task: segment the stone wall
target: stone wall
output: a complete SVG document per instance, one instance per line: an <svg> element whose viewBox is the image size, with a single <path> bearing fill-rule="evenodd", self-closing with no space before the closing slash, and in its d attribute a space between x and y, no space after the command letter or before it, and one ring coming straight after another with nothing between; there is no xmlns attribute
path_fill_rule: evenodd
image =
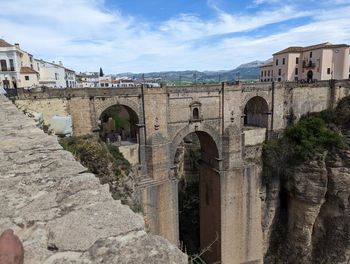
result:
<svg viewBox="0 0 350 264"><path fill-rule="evenodd" d="M104 263L186 263L188 258L173 245L160 237L147 234L145 230L145 225L142 215L133 213L128 207L112 199L107 185L101 185L96 177L74 159L71 153L64 151L57 141L56 137L47 135L35 127L34 121L25 116L9 101L4 97L0 95L0 207L0 232L8 228L13 228L24 244L26 264L47 263L73 263L77 264Z"/></svg>
<svg viewBox="0 0 350 264"><path fill-rule="evenodd" d="M20 109L31 112L38 112L43 114L44 123L48 125L51 121L51 118L56 115L59 116L66 116L70 114L68 111L69 110L68 105L68 101L64 98L52 98L50 99L22 99L16 100L16 106Z"/></svg>

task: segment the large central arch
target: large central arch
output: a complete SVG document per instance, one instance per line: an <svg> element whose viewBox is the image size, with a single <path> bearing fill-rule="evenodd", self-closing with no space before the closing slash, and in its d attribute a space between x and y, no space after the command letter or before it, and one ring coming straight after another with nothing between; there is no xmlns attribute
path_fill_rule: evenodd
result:
<svg viewBox="0 0 350 264"><path fill-rule="evenodd" d="M200 160L198 164L199 179L198 183L199 195L199 200L198 204L199 208L199 252L207 248L206 252L201 257L208 263L221 262L221 200L219 162L220 145L217 145L218 135L208 127L202 129L192 130L188 128L178 133L173 142L173 149L178 147L181 141L188 135L194 135L197 137L200 144ZM176 155L171 155L173 163ZM181 224L181 219L179 219L179 223Z"/></svg>

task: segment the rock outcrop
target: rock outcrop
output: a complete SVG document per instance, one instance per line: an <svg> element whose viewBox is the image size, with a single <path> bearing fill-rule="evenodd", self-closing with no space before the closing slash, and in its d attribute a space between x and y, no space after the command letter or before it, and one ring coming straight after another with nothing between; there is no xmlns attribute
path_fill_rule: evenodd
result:
<svg viewBox="0 0 350 264"><path fill-rule="evenodd" d="M108 185L101 185L96 177L74 159L71 153L64 151L57 141L56 137L44 134L40 129L36 128L34 122L23 114L9 101L4 97L0 95L0 228L0 232L8 228L13 228L25 245L25 264L44 263L161 263L187 263L187 257L182 252L165 240L157 236L150 235L145 232L145 225L142 215L133 213L128 207L112 199Z"/></svg>
<svg viewBox="0 0 350 264"><path fill-rule="evenodd" d="M331 264L348 264L350 260L350 151L337 149L331 152L326 152L317 155L293 168L288 169L282 180L277 213L273 225L267 227L264 232L273 231L270 241L270 247L265 259L265 263L274 263ZM272 209L264 208L265 213Z"/></svg>

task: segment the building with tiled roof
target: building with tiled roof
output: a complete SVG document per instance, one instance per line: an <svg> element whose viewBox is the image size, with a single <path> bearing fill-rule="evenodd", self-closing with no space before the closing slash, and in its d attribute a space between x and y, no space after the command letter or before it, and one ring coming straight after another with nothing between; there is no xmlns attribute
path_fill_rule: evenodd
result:
<svg viewBox="0 0 350 264"><path fill-rule="evenodd" d="M64 88L68 87L73 88L77 87L76 80L75 71L67 68L60 61L57 65L55 62L48 62L41 60L37 60L33 58L33 55L21 49L18 43L13 45L2 39L0 39L0 87L9 89L14 88L25 88L41 86L45 86L55 88Z"/></svg>
<svg viewBox="0 0 350 264"><path fill-rule="evenodd" d="M36 87L39 83L38 81L39 75L33 68L33 56L29 53L25 51L20 48L19 44L10 45L6 40L0 39L0 87L9 89L14 88Z"/></svg>
<svg viewBox="0 0 350 264"><path fill-rule="evenodd" d="M0 47L11 47L14 45L9 44L9 43L2 39L0 39Z"/></svg>
<svg viewBox="0 0 350 264"><path fill-rule="evenodd" d="M42 60L35 60L36 68L40 73L40 77L39 84L42 86L53 88L76 88L77 86L76 80L75 71L69 69L65 67L61 61L57 62L59 63L45 61L41 59Z"/></svg>
<svg viewBox="0 0 350 264"><path fill-rule="evenodd" d="M334 44L327 42L305 47L294 46L284 49L273 54L273 64L264 65L260 67L260 80L264 82L275 81L307 81L337 79L350 79L349 58L350 46L346 44Z"/></svg>

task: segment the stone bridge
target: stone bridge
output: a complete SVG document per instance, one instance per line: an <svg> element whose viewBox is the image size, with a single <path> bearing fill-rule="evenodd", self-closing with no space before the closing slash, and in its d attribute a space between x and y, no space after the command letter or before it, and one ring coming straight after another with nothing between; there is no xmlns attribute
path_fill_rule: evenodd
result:
<svg viewBox="0 0 350 264"><path fill-rule="evenodd" d="M73 120L73 128L75 135L95 133L99 130L101 116L105 110L114 105L123 105L137 117L139 153L139 185L146 221L152 233L161 235L177 245L179 238L178 200L178 181L174 162L176 151L181 141L190 133L196 133L201 143L200 182L200 239L201 247L208 245L217 237L218 241L213 244L212 249L205 257L208 263L219 261L223 263L261 263L266 249L267 238L262 227L260 183L261 165L250 161L259 156L259 147L265 138L275 136L286 127L289 121L309 112L320 111L333 106L341 98L349 94L350 88L350 81L346 80L337 81L333 80L310 84L286 83L268 83L205 85L152 88L142 87L132 88L61 89L20 93L16 101L20 108L43 113L47 124L53 115L71 115Z"/></svg>

